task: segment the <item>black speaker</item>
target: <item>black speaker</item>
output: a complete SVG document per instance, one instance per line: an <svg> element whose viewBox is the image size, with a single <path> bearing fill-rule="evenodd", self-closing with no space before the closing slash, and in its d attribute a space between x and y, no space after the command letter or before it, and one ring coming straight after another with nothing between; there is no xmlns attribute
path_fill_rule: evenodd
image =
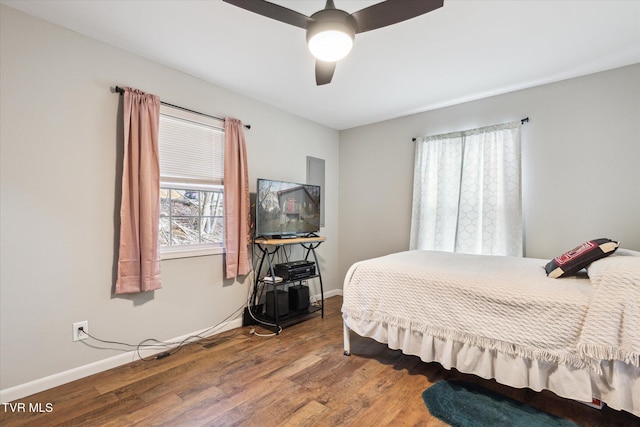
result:
<svg viewBox="0 0 640 427"><path fill-rule="evenodd" d="M298 312L306 310L309 308L309 301L310 297L309 293L309 289L307 286L299 285L289 286L289 310L294 312Z"/></svg>
<svg viewBox="0 0 640 427"><path fill-rule="evenodd" d="M280 318L288 314L289 309L289 305L288 292L281 290L277 290L277 294L274 294L274 291L270 291L266 292L266 315L271 318L275 318L275 313L276 301L274 301L274 295L276 295L277 303L278 317Z"/></svg>

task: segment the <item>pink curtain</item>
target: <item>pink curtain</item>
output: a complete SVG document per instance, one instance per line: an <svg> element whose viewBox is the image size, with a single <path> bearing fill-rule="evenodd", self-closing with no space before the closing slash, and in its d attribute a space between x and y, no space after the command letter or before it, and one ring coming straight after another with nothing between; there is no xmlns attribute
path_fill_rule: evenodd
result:
<svg viewBox="0 0 640 427"><path fill-rule="evenodd" d="M224 185L225 233L226 257L225 255L226 277L229 279L248 274L252 268L249 255L250 233L250 205L246 145L242 122L232 118L225 118Z"/></svg>
<svg viewBox="0 0 640 427"><path fill-rule="evenodd" d="M123 108L124 112L124 155L122 181L122 196L120 214L120 239L118 273L115 290L116 294L144 292L161 288L161 281L158 236L159 218L159 187L160 183L158 137L160 102L158 97L125 87Z"/></svg>

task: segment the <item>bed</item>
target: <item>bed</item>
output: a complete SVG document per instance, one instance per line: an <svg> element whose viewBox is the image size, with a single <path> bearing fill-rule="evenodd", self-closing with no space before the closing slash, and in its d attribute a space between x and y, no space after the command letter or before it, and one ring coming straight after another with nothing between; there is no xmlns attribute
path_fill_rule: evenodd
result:
<svg viewBox="0 0 640 427"><path fill-rule="evenodd" d="M640 253L619 249L615 254L591 263L587 269L569 277L549 278L544 268L548 260L529 258L459 254L419 250L402 252L354 263L346 274L343 291L344 347L346 356L351 354L350 331L386 344L407 354L419 356L425 362L437 362L447 369L454 369L517 388L527 387L536 391L547 389L562 397L587 402L597 398L612 408L640 416L640 257Z"/></svg>

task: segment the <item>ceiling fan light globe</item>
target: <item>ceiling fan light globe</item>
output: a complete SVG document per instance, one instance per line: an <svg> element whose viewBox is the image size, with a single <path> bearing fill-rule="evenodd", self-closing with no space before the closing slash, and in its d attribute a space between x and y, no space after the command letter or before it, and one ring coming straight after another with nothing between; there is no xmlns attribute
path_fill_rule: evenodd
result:
<svg viewBox="0 0 640 427"><path fill-rule="evenodd" d="M309 39L308 44L309 49L314 56L321 61L330 62L334 62L344 58L351 50L353 45L353 37L346 33L338 30L328 30L326 31L318 32Z"/></svg>

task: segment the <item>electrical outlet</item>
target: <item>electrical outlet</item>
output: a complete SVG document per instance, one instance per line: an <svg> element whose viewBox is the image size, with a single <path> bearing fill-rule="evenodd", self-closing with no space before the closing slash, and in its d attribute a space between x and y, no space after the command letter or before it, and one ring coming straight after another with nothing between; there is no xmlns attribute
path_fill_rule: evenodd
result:
<svg viewBox="0 0 640 427"><path fill-rule="evenodd" d="M73 334L72 336L74 342L77 341L87 339L89 330L88 329L88 321L83 321L81 322L77 322L72 324L73 328L72 330ZM82 331L80 330L82 327ZM87 333L83 333L83 331L85 332Z"/></svg>

